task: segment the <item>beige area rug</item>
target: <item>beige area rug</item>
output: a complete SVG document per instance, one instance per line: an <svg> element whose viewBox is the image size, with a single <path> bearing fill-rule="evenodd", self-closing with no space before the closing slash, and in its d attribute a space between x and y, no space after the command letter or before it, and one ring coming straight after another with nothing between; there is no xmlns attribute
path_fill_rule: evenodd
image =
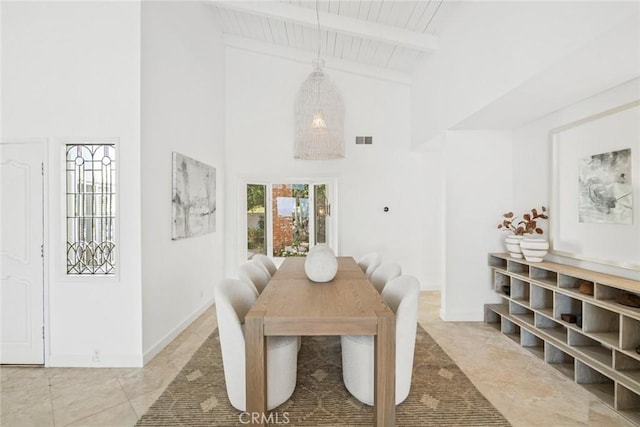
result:
<svg viewBox="0 0 640 427"><path fill-rule="evenodd" d="M498 411L475 387L465 375L427 333L423 328L418 325L416 348L411 392L406 401L396 407L397 426L506 426L510 425ZM362 404L349 394L342 382L340 342L339 337L303 337L302 346L299 354L297 384L291 399L273 411L271 417L272 425L307 426L371 426L373 419L372 408ZM216 330L206 341L142 418L138 421L137 426L241 426L247 424L248 416L234 409L227 399L221 358L219 338Z"/></svg>

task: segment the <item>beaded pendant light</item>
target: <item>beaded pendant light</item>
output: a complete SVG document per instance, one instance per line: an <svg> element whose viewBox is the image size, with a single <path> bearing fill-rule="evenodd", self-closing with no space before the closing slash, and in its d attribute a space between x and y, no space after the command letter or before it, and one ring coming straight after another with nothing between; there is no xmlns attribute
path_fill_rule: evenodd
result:
<svg viewBox="0 0 640 427"><path fill-rule="evenodd" d="M316 11L318 26L318 48L317 59L313 61L314 70L302 85L298 93L295 104L295 125L294 158L309 160L326 160L344 158L345 154L344 141L344 118L345 112L343 100L337 88L329 79L322 69L324 62L320 60L320 26L318 4L316 0Z"/></svg>

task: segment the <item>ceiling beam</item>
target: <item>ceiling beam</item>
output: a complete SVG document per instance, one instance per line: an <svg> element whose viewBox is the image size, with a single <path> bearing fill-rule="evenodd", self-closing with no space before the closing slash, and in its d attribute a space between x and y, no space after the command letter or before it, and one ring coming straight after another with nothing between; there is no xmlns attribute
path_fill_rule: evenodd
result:
<svg viewBox="0 0 640 427"><path fill-rule="evenodd" d="M230 35L224 35L224 41L226 46L237 49L297 62L306 65L311 70L312 61L316 59L315 53L289 47L275 45L267 42ZM405 85L411 85L412 81L410 74L405 72L376 67L333 57L324 57L325 61L324 69L329 70L335 70L352 74L359 75L370 78L398 83Z"/></svg>
<svg viewBox="0 0 640 427"><path fill-rule="evenodd" d="M344 34L396 45L422 52L432 52L438 49L437 37L431 35L405 30L400 28L323 12L319 12L320 25L323 30L334 31ZM212 0L212 3L222 8L250 14L257 16L276 19L315 28L317 27L317 19L315 10L309 8L293 6L284 3L271 1L267 2L222 1Z"/></svg>

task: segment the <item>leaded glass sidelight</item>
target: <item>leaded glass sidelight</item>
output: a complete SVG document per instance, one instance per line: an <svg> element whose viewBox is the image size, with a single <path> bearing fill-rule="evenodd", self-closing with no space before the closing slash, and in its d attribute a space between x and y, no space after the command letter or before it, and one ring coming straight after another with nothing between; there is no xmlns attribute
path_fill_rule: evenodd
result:
<svg viewBox="0 0 640 427"><path fill-rule="evenodd" d="M116 164L114 144L67 144L66 149L66 201L67 223L67 273L73 275L114 275L116 270L115 256Z"/></svg>

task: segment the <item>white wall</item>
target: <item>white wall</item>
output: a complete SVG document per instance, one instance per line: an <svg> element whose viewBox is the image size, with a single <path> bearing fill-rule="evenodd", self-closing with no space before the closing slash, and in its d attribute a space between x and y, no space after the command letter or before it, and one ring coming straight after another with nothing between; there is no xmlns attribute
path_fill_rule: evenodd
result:
<svg viewBox="0 0 640 427"><path fill-rule="evenodd" d="M445 199L446 213L444 217L444 286L442 290L441 317L447 321L483 320L483 304L498 301L490 285L490 272L487 266L487 257L489 252L503 252L502 235L496 228L503 212L509 209L511 202L511 175L516 171L512 167L512 137L509 131L448 131L446 135L443 157L445 165Z"/></svg>
<svg viewBox="0 0 640 427"><path fill-rule="evenodd" d="M425 60L414 73L412 106L413 124L413 143L417 146L428 141L529 81L533 80L590 42L627 23L640 10L637 2L600 1L596 2L519 2L460 2L439 34L439 49ZM546 82L540 93L566 92L565 86L573 90L573 76L558 74L553 82ZM585 56L600 69L604 61L598 52L585 52ZM605 55L609 52L619 52L619 46L612 41L601 50ZM611 68L616 69L619 61L634 64L625 54L614 57L616 64ZM586 74L591 77L591 84L598 79L603 79L603 75L592 75L588 68ZM548 109L540 111L537 117L552 111ZM506 120L512 113L507 111ZM504 129L503 122L497 126ZM524 105L525 110L533 105Z"/></svg>
<svg viewBox="0 0 640 427"><path fill-rule="evenodd" d="M440 213L433 213L436 224L440 224L443 231L424 238L426 261L424 269L430 271L433 281L442 284L442 317L447 320L479 320L483 318L482 305L495 299L491 292L486 256L489 251L504 251L496 225L502 213L508 210L523 211L542 204L548 205L549 150L546 146L549 127L530 135L526 143L511 139L511 129L628 80L639 74L639 4L629 2L465 2L457 4L447 24L439 34L439 50L423 61L413 75L412 100L412 144L424 152L425 158L442 165L441 177L435 176L433 171L425 171L427 186L436 185L440 180L445 189L433 201L444 206ZM474 157L483 161L482 165L474 163ZM469 230L469 236L464 236L462 230ZM480 218L470 216L475 211ZM479 226L470 228L470 222Z"/></svg>
<svg viewBox="0 0 640 427"><path fill-rule="evenodd" d="M154 356L196 317L213 302L213 285L223 277L224 259L223 238L226 231L224 210L218 209L216 216L216 232L202 236L171 241L171 216L172 152L179 152L216 168L218 207L225 206L225 152L224 148L225 108L225 59L221 33L210 6L199 2L142 2L142 218L143 347L145 362Z"/></svg>
<svg viewBox="0 0 640 427"><path fill-rule="evenodd" d="M293 159L293 105L297 91L312 69L311 64L304 64L235 48L228 48L226 57L227 93L226 100L227 186L226 213L229 220L226 240L227 270L231 275L243 260L239 257L242 233L235 221L240 215L237 197L241 181L247 177L334 177L338 179L339 254L358 256L371 251L379 251L384 260L401 262L405 273L417 276L424 287L428 285L423 278L422 235L425 225L422 153L410 152L410 88L406 85L330 69L325 70L342 93L346 109L345 133L347 158L333 161L302 161ZM369 135L374 137L373 145L355 145L355 135ZM389 213L382 212L385 206L389 207Z"/></svg>
<svg viewBox="0 0 640 427"><path fill-rule="evenodd" d="M446 212L445 197L446 188L445 183L445 174L446 166L444 160L444 136L437 146L431 147L423 152L423 189L425 196L424 210L421 215L424 226L419 235L423 239L421 249L424 282L426 285L425 290L441 290L445 281L445 250L446 246L444 241Z"/></svg>
<svg viewBox="0 0 640 427"><path fill-rule="evenodd" d="M514 130L514 143L513 148L514 172L513 181L514 189L513 206L518 212L528 209L544 200L545 204L551 200L552 148L549 132L553 129L625 104L640 99L640 79L636 78L607 91L598 93L586 99L527 124ZM549 259L596 270L638 279L640 273L629 270L613 268L605 265L558 257L550 255ZM615 242L602 242L603 245L610 244L615 244ZM549 215L554 215L552 210Z"/></svg>
<svg viewBox="0 0 640 427"><path fill-rule="evenodd" d="M138 366L142 365L140 215L140 4L135 2L2 2L2 138L49 137L47 170L48 214L45 254L47 276L46 363L51 366ZM127 184L118 186L119 204L118 277L106 279L95 277L69 277L65 276L64 165L64 142L77 138L99 138L116 141L119 181ZM92 361L96 349L100 354L100 362Z"/></svg>

